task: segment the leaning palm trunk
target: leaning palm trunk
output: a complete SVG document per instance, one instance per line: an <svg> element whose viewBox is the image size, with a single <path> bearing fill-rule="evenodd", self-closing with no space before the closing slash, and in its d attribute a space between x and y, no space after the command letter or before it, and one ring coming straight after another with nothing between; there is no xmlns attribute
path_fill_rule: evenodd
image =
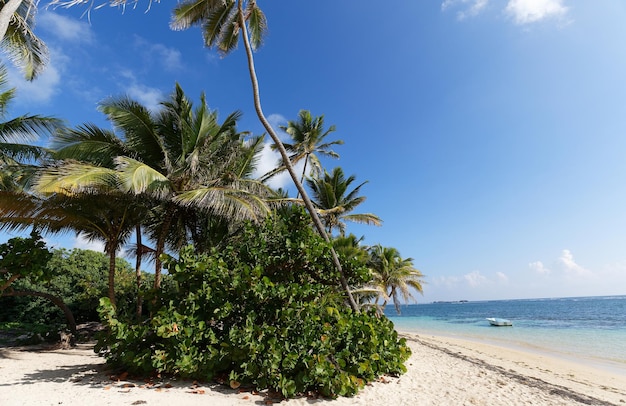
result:
<svg viewBox="0 0 626 406"><path fill-rule="evenodd" d="M278 136L264 115L261 106L260 95L251 46L249 40L241 0L238 0L238 14L240 26L247 57L249 73L253 90L254 104L257 115L262 124L276 145L283 160L284 164L294 183L312 219L315 226L323 238L330 243L330 239L311 201L298 178L298 176L295 172L285 148ZM350 306L355 312L359 312L359 307L354 299L349 287L338 257L333 247L330 246L333 262L340 275L340 283L346 294Z"/></svg>
<svg viewBox="0 0 626 406"><path fill-rule="evenodd" d="M5 3L0 10L0 39L4 38L8 29L11 20L16 12L20 6L23 0L10 0Z"/></svg>

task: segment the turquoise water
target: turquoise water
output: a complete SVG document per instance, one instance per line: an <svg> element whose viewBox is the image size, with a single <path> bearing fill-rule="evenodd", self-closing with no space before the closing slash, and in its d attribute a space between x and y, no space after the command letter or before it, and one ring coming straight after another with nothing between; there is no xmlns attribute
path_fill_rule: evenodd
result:
<svg viewBox="0 0 626 406"><path fill-rule="evenodd" d="M399 331L439 335L485 341L508 346L521 347L560 356L600 363L626 374L626 296L612 296L608 297L596 297L470 302L441 303L406 305L401 308L401 314L397 315L393 307L387 308L386 313ZM513 327L491 327L485 317L496 317L510 319L513 323Z"/></svg>

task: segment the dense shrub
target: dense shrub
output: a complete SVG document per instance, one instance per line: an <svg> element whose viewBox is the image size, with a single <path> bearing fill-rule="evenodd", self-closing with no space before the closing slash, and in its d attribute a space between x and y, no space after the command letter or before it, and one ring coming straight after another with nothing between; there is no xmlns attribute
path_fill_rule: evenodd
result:
<svg viewBox="0 0 626 406"><path fill-rule="evenodd" d="M107 295L108 285L107 277L109 264L109 257L101 252L79 249L68 250L64 249L55 249L47 263L45 272L50 276L46 281L34 281L29 278L19 279L11 286L16 290L32 290L52 294L62 299L71 310L77 322L99 320L97 309L100 298ZM47 324L56 328L64 326L66 322L62 311L49 300L37 297L0 297L0 306L5 310L0 313L0 322L14 322ZM136 298L135 271L127 261L121 258L116 259L116 293L119 312L133 314Z"/></svg>
<svg viewBox="0 0 626 406"><path fill-rule="evenodd" d="M330 260L329 246L310 229L308 216L301 210L296 210L285 218L269 220L261 226L250 225L226 250L205 255L196 255L191 247L184 248L178 260L167 260L166 266L175 283L174 288L163 292L150 321L140 325L126 322L119 317L107 299L102 299L101 313L110 330L101 338L96 348L114 366L136 374L163 373L206 381L218 375L227 375L232 388L242 384L254 385L258 389L276 390L289 397L308 391L316 391L326 396L353 395L366 383L383 374L398 374L405 371L404 362L411 353L403 339L399 339L389 319L370 313L355 314L346 304L341 292L336 287L336 276ZM353 282L361 282L369 275L366 269L353 267L346 261L346 270Z"/></svg>

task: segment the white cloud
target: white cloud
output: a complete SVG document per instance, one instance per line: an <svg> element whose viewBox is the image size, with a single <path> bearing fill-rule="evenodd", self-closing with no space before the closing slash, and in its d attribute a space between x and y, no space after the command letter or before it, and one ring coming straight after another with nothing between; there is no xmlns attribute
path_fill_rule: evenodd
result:
<svg viewBox="0 0 626 406"><path fill-rule="evenodd" d="M478 271L473 271L463 276L465 280L472 288L477 287L487 282L489 280Z"/></svg>
<svg viewBox="0 0 626 406"><path fill-rule="evenodd" d="M497 272L496 275L497 281L501 283L508 283L509 279L507 275L501 272Z"/></svg>
<svg viewBox="0 0 626 406"><path fill-rule="evenodd" d="M457 17L459 20L463 20L469 17L473 17L477 15L481 12L488 6L489 0L446 0L441 4L442 11L445 11L451 8L456 6L465 8L462 10L457 12Z"/></svg>
<svg viewBox="0 0 626 406"><path fill-rule="evenodd" d="M171 71L176 71L182 69L183 65L181 58L181 54L179 50L172 48L167 47L161 44L156 44L152 46L152 51L156 53L159 59L162 63L166 70Z"/></svg>
<svg viewBox="0 0 626 406"><path fill-rule="evenodd" d="M534 23L549 18L562 18L567 14L568 8L563 5L564 0L510 0L506 6L505 13L511 17L515 22L515 23L520 25Z"/></svg>
<svg viewBox="0 0 626 406"><path fill-rule="evenodd" d="M168 71L173 72L182 70L185 66L182 62L182 55L179 50L159 43L151 43L145 39L139 36L135 36L134 45L147 61L151 61L155 60L163 66Z"/></svg>
<svg viewBox="0 0 626 406"><path fill-rule="evenodd" d="M557 262L561 267L566 274L572 276L588 276L592 274L590 271L577 264L574 260L573 255L569 249L563 249L562 253Z"/></svg>
<svg viewBox="0 0 626 406"><path fill-rule="evenodd" d="M271 142L266 142L258 160L256 171L253 175L256 178L260 177L263 175L276 168L280 160L280 156L278 152L271 149ZM291 179L288 173L286 171L269 179L266 184L275 189L284 188L291 184Z"/></svg>
<svg viewBox="0 0 626 406"><path fill-rule="evenodd" d="M503 12L517 24L522 25L538 22L547 19L562 19L567 15L568 9L564 4L565 0L509 0ZM443 0L441 7L442 11L445 12L453 8L457 9L456 15L458 20L462 20L476 16L485 11L489 4L489 0Z"/></svg>
<svg viewBox="0 0 626 406"><path fill-rule="evenodd" d="M13 65L7 64L8 77L9 83L17 89L17 102L30 105L34 103L43 104L50 102L53 97L61 91L61 83L62 75L66 68L69 62L69 58L59 50L55 48L50 48L50 60L40 75L34 80L29 82L25 80L23 72Z"/></svg>
<svg viewBox="0 0 626 406"><path fill-rule="evenodd" d="M75 43L92 43L94 39L93 33L88 23L84 21L80 21L49 11L41 12L37 17L37 26L42 28L57 37L59 40L68 41Z"/></svg>
<svg viewBox="0 0 626 406"><path fill-rule="evenodd" d="M72 248L76 248L80 249L91 250L99 252L104 252L104 244L100 241L90 241L86 238L85 238L83 234L78 234L74 239L73 243Z"/></svg>
<svg viewBox="0 0 626 406"><path fill-rule="evenodd" d="M543 263L540 261L535 261L537 262L533 262L529 263L529 268L535 272L541 275L549 275L551 272L551 270L545 267Z"/></svg>
<svg viewBox="0 0 626 406"><path fill-rule="evenodd" d="M444 286L448 288L452 288L458 285L458 284L461 280L461 279L455 276L441 276L437 277L434 277L432 281L434 286Z"/></svg>
<svg viewBox="0 0 626 406"><path fill-rule="evenodd" d="M121 71L121 75L128 83L121 85L123 86L123 90L127 96L139 102L152 111L156 111L160 109L160 104L165 98L165 96L161 90L137 82L137 80L133 72L129 70Z"/></svg>
<svg viewBox="0 0 626 406"><path fill-rule="evenodd" d="M285 142L290 140L290 136L286 133L284 131L280 130L280 126L285 126L288 124L288 120L283 116L279 114L270 114L267 119L271 126L276 132L281 141Z"/></svg>
<svg viewBox="0 0 626 406"><path fill-rule="evenodd" d="M153 111L157 111L160 107L159 103L163 101L164 97L163 93L158 89L154 88L141 84L133 84L127 88L127 92L128 96L138 101L149 109Z"/></svg>
<svg viewBox="0 0 626 406"><path fill-rule="evenodd" d="M257 168L253 176L258 178L276 168L281 160L279 152L271 149L273 142L269 136L266 136L266 141L257 165ZM272 114L267 117L268 121L277 134L280 140L284 142L290 141L290 136L280 129L280 126L286 125L288 121L285 117L279 114ZM267 182L269 186L275 189L280 188L284 189L294 185L288 172L285 171L280 174L273 177ZM297 174L301 174L304 164L300 162L293 168Z"/></svg>

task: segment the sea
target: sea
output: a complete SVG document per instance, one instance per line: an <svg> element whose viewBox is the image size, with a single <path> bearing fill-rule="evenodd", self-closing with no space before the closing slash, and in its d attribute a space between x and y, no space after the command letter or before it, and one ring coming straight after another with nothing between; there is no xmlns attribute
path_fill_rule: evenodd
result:
<svg viewBox="0 0 626 406"><path fill-rule="evenodd" d="M620 296L585 297L485 301L437 302L426 304L402 305L398 315L392 303L387 306L385 313L400 332L436 335L478 341L545 354L580 362L589 363L626 375L626 295ZM486 319L490 317L503 318L512 321L513 327L492 327Z"/></svg>

